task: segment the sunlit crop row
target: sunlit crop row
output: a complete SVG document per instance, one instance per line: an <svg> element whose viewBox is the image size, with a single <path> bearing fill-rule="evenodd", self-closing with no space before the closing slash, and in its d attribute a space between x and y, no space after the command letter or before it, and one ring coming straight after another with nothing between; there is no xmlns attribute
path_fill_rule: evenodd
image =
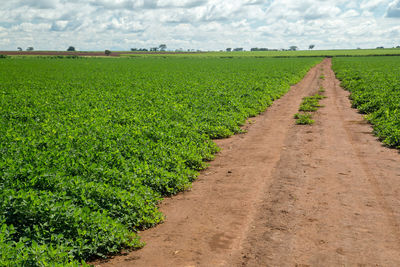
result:
<svg viewBox="0 0 400 267"><path fill-rule="evenodd" d="M352 105L357 108L363 113L367 114L367 118L374 126L374 130L378 137L386 144L390 146L400 148L400 57L396 56L392 57L371 57L349 58L337 58L333 59L333 67L336 73L337 77L341 80L341 84L351 92Z"/></svg>

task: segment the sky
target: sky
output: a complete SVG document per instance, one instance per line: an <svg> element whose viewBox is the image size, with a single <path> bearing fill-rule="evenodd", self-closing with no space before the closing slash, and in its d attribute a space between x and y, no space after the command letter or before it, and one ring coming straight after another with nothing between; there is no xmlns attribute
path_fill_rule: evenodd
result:
<svg viewBox="0 0 400 267"><path fill-rule="evenodd" d="M378 46L391 47L400 45L400 0L362 0L358 1L338 0L265 0L149 0L8 0L4 0L0 7L0 50L17 50L17 46L25 49L30 46L38 50L66 50L70 45L81 51L128 50L135 48L147 48L166 44L169 50L177 49L224 50L229 47L241 47L247 50L253 47L260 47L272 49L286 49L292 46L307 50L310 44L314 44L316 49L335 49L374 48Z"/></svg>

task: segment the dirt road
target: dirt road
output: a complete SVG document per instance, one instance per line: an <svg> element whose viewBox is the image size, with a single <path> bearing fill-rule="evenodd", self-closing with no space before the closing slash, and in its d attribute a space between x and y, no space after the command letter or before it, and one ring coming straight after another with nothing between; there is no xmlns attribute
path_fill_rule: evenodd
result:
<svg viewBox="0 0 400 267"><path fill-rule="evenodd" d="M265 113L253 119L247 127L249 132L216 142L223 150L193 185L193 189L166 200L162 204L161 209L167 217L165 223L141 233L142 238L147 244L143 249L119 256L107 262L95 263L101 266L349 266L400 266L400 156L397 151L383 147L371 133L372 129L350 105L347 92L341 89L331 69L330 59L325 59L322 63L313 68L301 82L293 87L291 91L272 105ZM326 107L320 108L314 116L316 123L311 126L296 125L293 118L303 97L316 93L320 85L324 86L326 98L320 102ZM319 78L322 73L326 79Z"/></svg>

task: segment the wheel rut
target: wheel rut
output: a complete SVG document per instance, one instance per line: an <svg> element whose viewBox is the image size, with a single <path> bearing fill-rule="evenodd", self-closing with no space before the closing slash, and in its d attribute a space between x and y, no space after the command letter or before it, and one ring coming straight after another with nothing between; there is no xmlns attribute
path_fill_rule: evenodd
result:
<svg viewBox="0 0 400 267"><path fill-rule="evenodd" d="M107 261L95 262L99 266L333 266L339 265L380 266L400 266L400 233L399 229L400 215L400 154L396 151L382 146L371 133L371 127L350 105L347 92L341 88L331 69L331 59L326 59L309 71L305 78L280 99L276 100L266 112L250 120L246 127L247 133L216 141L222 149L208 169L204 170L190 190L164 200L160 208L166 216L166 222L139 234L147 244L143 249L123 254ZM321 85L327 98L320 102L324 106L314 114L315 124L311 126L296 125L293 116L297 111L303 97L317 93Z"/></svg>
<svg viewBox="0 0 400 267"><path fill-rule="evenodd" d="M316 122L313 126L291 129L291 139L287 141L288 150L282 155L278 170L272 176L274 181L270 187L265 190L265 196L262 207L253 221L253 228L246 236L241 254L231 265L254 266L400 266L399 226L399 195L400 181L398 175L400 158L398 152L384 147L372 134L372 128L356 110L352 109L348 97L348 93L341 88L328 63L323 72L325 78L322 82L327 98L321 101L324 106L315 114Z"/></svg>

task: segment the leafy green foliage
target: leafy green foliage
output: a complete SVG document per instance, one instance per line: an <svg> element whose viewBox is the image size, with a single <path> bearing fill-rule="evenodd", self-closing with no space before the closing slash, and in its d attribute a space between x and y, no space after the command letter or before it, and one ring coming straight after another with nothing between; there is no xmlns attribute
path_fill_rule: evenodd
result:
<svg viewBox="0 0 400 267"><path fill-rule="evenodd" d="M218 149L211 139L226 137L239 132L247 117L260 113L303 77L310 67L321 60L317 58L291 59L267 59L245 58L230 59L186 58L87 59L27 58L7 58L0 62L0 253L0 265L40 266L51 265L78 265L80 261L115 253L124 248L137 248L143 246L135 232L159 223L164 218L156 207L162 196L171 195L188 188Z"/></svg>
<svg viewBox="0 0 400 267"><path fill-rule="evenodd" d="M312 118L312 115L308 113L296 113L294 116L294 117L296 120L296 124L303 125L310 125L314 123L315 122Z"/></svg>
<svg viewBox="0 0 400 267"><path fill-rule="evenodd" d="M316 94L312 96L304 97L302 102L300 105L299 109L300 113L297 113L293 116L296 120L296 124L303 125L310 125L314 123L315 122L312 118L312 114L310 113L305 113L308 112L312 112L317 111L317 109L322 106L319 104L319 100L326 98L326 97L317 93L318 94Z"/></svg>
<svg viewBox="0 0 400 267"><path fill-rule="evenodd" d="M300 106L299 111L309 112L316 111L321 105L319 104L319 100L325 98L325 96L319 94L315 94L315 95L303 98L303 100Z"/></svg>
<svg viewBox="0 0 400 267"><path fill-rule="evenodd" d="M400 62L398 57L366 57L364 58L335 58L333 61L333 68L337 76L341 81L341 85L351 92L352 105L367 115L367 119L374 125L374 130L378 137L386 144L393 147L400 148Z"/></svg>

